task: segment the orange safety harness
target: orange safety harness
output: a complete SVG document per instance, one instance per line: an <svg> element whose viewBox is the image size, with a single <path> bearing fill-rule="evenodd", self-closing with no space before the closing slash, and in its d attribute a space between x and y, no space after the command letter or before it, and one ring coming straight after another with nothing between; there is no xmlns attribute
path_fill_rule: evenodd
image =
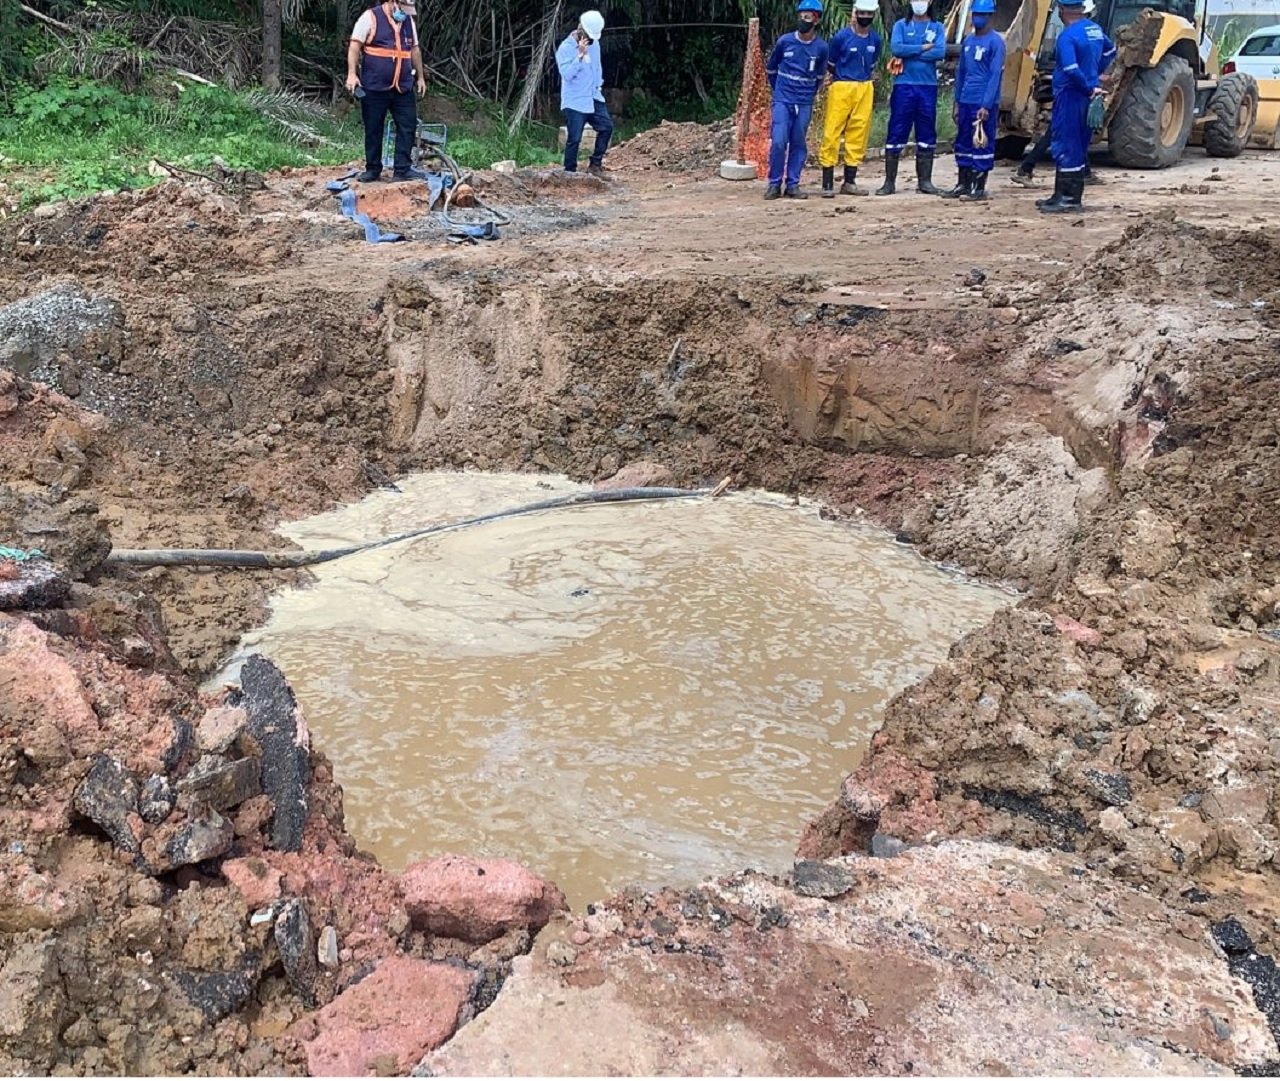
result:
<svg viewBox="0 0 1280 1081"><path fill-rule="evenodd" d="M363 44L363 54L369 56L394 60L394 66L390 84L394 88L399 88L403 62L412 58L411 48L405 49L402 37L402 32L405 24L397 22L386 15L384 4L370 10L372 26ZM378 17L380 12L389 26L394 40L394 46L390 48L372 45L379 30ZM412 27L412 16L404 20ZM416 40L416 26L413 33Z"/></svg>

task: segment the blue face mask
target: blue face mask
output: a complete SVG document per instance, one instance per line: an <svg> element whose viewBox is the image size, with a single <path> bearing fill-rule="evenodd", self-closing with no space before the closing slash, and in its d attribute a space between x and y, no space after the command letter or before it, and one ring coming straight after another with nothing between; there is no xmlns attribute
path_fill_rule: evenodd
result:
<svg viewBox="0 0 1280 1081"><path fill-rule="evenodd" d="M407 17L404 11L397 9L393 11L392 16L393 21L397 23L403 23Z"/></svg>
<svg viewBox="0 0 1280 1081"><path fill-rule="evenodd" d="M989 25L989 16L984 14L972 16L972 22L975 30L983 30Z"/></svg>

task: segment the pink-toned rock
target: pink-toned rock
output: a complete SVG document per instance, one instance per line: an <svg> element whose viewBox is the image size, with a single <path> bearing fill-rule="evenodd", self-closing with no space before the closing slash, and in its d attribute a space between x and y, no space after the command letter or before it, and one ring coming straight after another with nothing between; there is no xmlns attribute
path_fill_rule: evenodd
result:
<svg viewBox="0 0 1280 1081"><path fill-rule="evenodd" d="M540 930L556 912L567 908L564 894L554 885L516 862L500 859L479 860L455 855L448 855L410 865L399 878L406 909L416 929L481 945L515 929Z"/></svg>
<svg viewBox="0 0 1280 1081"><path fill-rule="evenodd" d="M247 715L243 707L217 706L207 711L197 725L197 743L203 752L221 754L228 750L243 731L247 723Z"/></svg>
<svg viewBox="0 0 1280 1081"><path fill-rule="evenodd" d="M388 1060L394 1060L396 1073L404 1075L428 1052L445 1043L465 1018L474 978L462 968L400 956L386 959L365 979L350 987L314 1015L301 1021L293 1032L302 1041L310 1076L366 1076L382 1071Z"/></svg>
<svg viewBox="0 0 1280 1081"><path fill-rule="evenodd" d="M1054 615L1054 623L1060 633L1078 644L1090 646L1096 646L1102 643L1102 636L1100 632L1064 614Z"/></svg>
<svg viewBox="0 0 1280 1081"><path fill-rule="evenodd" d="M608 478L599 482L595 486L597 490L612 490L633 487L647 487L668 485L672 483L672 471L660 463L647 460L642 460L625 465Z"/></svg>
<svg viewBox="0 0 1280 1081"><path fill-rule="evenodd" d="M256 909L263 907L279 899L281 895L281 872L258 857L226 860L221 865L222 872L230 884L238 890L249 908Z"/></svg>

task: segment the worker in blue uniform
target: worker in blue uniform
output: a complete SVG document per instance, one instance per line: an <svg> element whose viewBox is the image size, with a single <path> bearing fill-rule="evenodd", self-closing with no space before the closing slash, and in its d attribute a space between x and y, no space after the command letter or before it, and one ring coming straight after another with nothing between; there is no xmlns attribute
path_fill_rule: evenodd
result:
<svg viewBox="0 0 1280 1081"><path fill-rule="evenodd" d="M943 197L975 201L985 200L988 174L994 166L998 116L1005 52L1004 39L989 26L995 10L995 0L973 0L972 13L973 32L963 39L957 73L953 117L957 126L954 147L958 178L956 186L943 193ZM986 135L980 147L975 140L975 129Z"/></svg>
<svg viewBox="0 0 1280 1081"><path fill-rule="evenodd" d="M929 16L929 0L910 0L911 17L898 20L893 27L890 42L890 70L895 76L890 99L890 113L885 148L885 181L875 194L883 196L895 193L899 160L914 129L916 148L917 189L923 194L941 194L931 181L936 143L936 110L938 93L937 66L944 59L946 48L944 26Z"/></svg>
<svg viewBox="0 0 1280 1081"><path fill-rule="evenodd" d="M1052 150L1056 166L1054 195L1047 199L1037 201L1038 210L1047 214L1081 211L1091 132L1088 115L1091 99L1105 96L1099 80L1116 54L1116 49L1099 26L1083 14L1083 0L1058 0L1058 8L1064 27L1055 42L1055 64L1052 83L1054 96L1051 116Z"/></svg>
<svg viewBox="0 0 1280 1081"><path fill-rule="evenodd" d="M828 61L828 45L816 34L822 14L821 0L799 0L797 7L797 29L778 38L766 65L766 72L772 92L769 173L765 199L789 198L804 199L808 196L799 188L800 174L807 157L806 135L812 115L815 96L827 73Z"/></svg>

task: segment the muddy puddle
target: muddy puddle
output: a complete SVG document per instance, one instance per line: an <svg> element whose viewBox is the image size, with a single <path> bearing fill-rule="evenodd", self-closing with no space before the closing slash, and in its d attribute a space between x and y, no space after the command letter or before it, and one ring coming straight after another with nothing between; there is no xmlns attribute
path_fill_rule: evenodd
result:
<svg viewBox="0 0 1280 1081"><path fill-rule="evenodd" d="M366 553L315 568L315 585L278 595L268 624L246 637L241 651L266 651L287 673L346 794L347 823L358 842L394 870L417 858L451 851L516 858L558 881L576 907L627 884L687 883L745 867L788 868L802 826L859 760L889 698L945 657L951 643L1012 600L1010 595L947 575L877 530L823 521L814 506L761 494L733 494L721 499L586 507L508 520ZM400 488L284 528L305 549L377 537L438 521L519 505L578 488L567 480L508 475L436 474L407 478Z"/></svg>

